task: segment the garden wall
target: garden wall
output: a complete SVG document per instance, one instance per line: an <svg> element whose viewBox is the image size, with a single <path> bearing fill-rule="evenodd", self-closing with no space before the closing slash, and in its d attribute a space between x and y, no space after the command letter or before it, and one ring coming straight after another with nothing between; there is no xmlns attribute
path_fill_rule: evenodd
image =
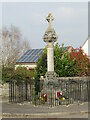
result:
<svg viewBox="0 0 90 120"><path fill-rule="evenodd" d="M0 96L5 97L5 96L9 96L9 84L7 83L3 83L5 84L0 83Z"/></svg>
<svg viewBox="0 0 90 120"><path fill-rule="evenodd" d="M63 79L68 80L70 79L75 80L90 80L90 77L57 77L58 80L65 80Z"/></svg>

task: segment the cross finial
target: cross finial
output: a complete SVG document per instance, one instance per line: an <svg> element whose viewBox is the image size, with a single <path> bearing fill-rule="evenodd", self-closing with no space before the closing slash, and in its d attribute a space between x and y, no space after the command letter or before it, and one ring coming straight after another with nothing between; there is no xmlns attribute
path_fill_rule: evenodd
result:
<svg viewBox="0 0 90 120"><path fill-rule="evenodd" d="M46 19L50 24L54 19L54 18L50 12L46 18Z"/></svg>
<svg viewBox="0 0 90 120"><path fill-rule="evenodd" d="M47 28L43 37L44 42L50 42L48 43L52 42L56 42L57 38L57 36L53 27L52 28L52 24L51 24L54 19L54 18L51 14L50 12L46 18L47 22L48 20L48 28Z"/></svg>

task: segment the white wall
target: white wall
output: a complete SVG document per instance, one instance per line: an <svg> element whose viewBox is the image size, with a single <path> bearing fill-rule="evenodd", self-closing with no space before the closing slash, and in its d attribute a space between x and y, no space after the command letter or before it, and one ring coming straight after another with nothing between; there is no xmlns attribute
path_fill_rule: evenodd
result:
<svg viewBox="0 0 90 120"><path fill-rule="evenodd" d="M17 67L26 67L27 69L31 68L29 69L35 69L36 65L37 64L28 64L22 63L24 64L17 64L15 65L15 69L16 71Z"/></svg>
<svg viewBox="0 0 90 120"><path fill-rule="evenodd" d="M89 49L88 46L88 41L90 40L90 36L88 39L82 47L82 48L84 52L85 53L89 56L90 56L88 50Z"/></svg>

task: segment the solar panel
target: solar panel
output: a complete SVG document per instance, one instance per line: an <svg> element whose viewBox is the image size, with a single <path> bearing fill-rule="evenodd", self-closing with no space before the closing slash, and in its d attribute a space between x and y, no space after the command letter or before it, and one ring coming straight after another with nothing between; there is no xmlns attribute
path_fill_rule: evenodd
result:
<svg viewBox="0 0 90 120"><path fill-rule="evenodd" d="M34 55L37 55L40 50L38 48L36 52Z"/></svg>
<svg viewBox="0 0 90 120"><path fill-rule="evenodd" d="M15 62L36 62L38 59L38 53L40 57L41 56L43 49L29 49L31 50L27 50L23 55L24 56L22 56Z"/></svg>
<svg viewBox="0 0 90 120"><path fill-rule="evenodd" d="M37 62L38 60L38 54L40 58L40 56L41 56L44 49L30 49L26 51L16 62L16 63L23 62ZM64 47L64 52L67 48L68 47Z"/></svg>
<svg viewBox="0 0 90 120"><path fill-rule="evenodd" d="M28 57L25 57L23 60L23 62L26 62L28 59L30 55L31 58L35 51L34 49L28 53L30 54L26 56Z"/></svg>
<svg viewBox="0 0 90 120"><path fill-rule="evenodd" d="M32 57L31 62L34 62L37 57L38 59L38 56L33 56L33 59Z"/></svg>
<svg viewBox="0 0 90 120"><path fill-rule="evenodd" d="M37 50L35 54L31 57L29 61L32 62L34 62L37 57L38 59L38 54L39 54L41 50Z"/></svg>
<svg viewBox="0 0 90 120"><path fill-rule="evenodd" d="M38 58L37 57L34 61L34 62L38 62Z"/></svg>
<svg viewBox="0 0 90 120"><path fill-rule="evenodd" d="M29 55L33 50L34 49L30 49L26 54L25 52L25 55Z"/></svg>
<svg viewBox="0 0 90 120"><path fill-rule="evenodd" d="M34 63L37 58L37 56L34 56L32 60L33 60Z"/></svg>
<svg viewBox="0 0 90 120"><path fill-rule="evenodd" d="M32 53L29 55L25 61L29 61L30 62L35 55L35 54L37 50L38 49L34 49ZM33 62L33 61L32 60L32 62Z"/></svg>
<svg viewBox="0 0 90 120"><path fill-rule="evenodd" d="M34 55L30 56L29 56L27 60L27 61L32 62L33 62L32 59L34 56Z"/></svg>
<svg viewBox="0 0 90 120"><path fill-rule="evenodd" d="M25 55L20 59L20 63L21 62L26 58L29 56Z"/></svg>
<svg viewBox="0 0 90 120"><path fill-rule="evenodd" d="M31 48L31 50L27 50L24 54L25 55L21 56L21 58L17 61L19 62L23 62L24 59L28 57L29 52L33 51L32 50Z"/></svg>
<svg viewBox="0 0 90 120"><path fill-rule="evenodd" d="M20 60L24 57L22 56L15 62L17 62L22 61Z"/></svg>
<svg viewBox="0 0 90 120"><path fill-rule="evenodd" d="M31 50L27 50L24 54L25 55L26 53L27 55L29 51L32 51L32 48Z"/></svg>
<svg viewBox="0 0 90 120"><path fill-rule="evenodd" d="M34 62L37 57L38 59L38 56L33 56L33 59L32 57L31 62Z"/></svg>

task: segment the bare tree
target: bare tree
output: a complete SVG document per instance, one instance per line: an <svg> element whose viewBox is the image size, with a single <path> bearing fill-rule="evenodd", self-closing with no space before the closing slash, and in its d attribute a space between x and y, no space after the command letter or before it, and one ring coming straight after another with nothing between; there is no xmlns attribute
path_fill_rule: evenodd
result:
<svg viewBox="0 0 90 120"><path fill-rule="evenodd" d="M12 26L9 28L4 27L2 31L2 61L4 66L14 65L16 61L21 54L23 54L24 51L30 48L30 46L27 40L25 40L21 34L20 30L16 27L14 26Z"/></svg>
<svg viewBox="0 0 90 120"><path fill-rule="evenodd" d="M23 47L22 51L22 55L27 49L30 49L30 46L28 41L25 37L22 44Z"/></svg>

